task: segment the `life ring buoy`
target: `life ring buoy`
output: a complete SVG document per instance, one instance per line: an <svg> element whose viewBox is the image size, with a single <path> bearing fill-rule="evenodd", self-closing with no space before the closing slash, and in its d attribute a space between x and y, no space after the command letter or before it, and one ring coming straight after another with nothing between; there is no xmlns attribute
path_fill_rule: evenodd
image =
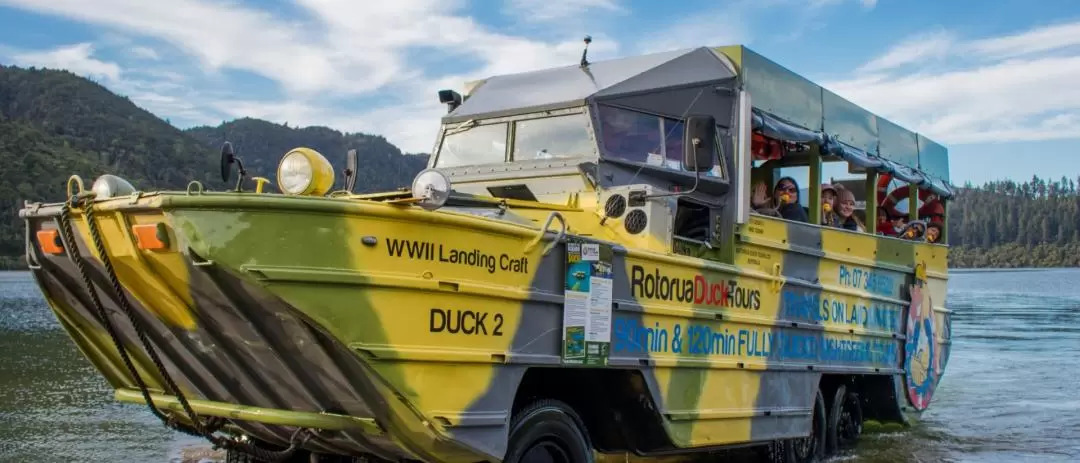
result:
<svg viewBox="0 0 1080 463"><path fill-rule="evenodd" d="M880 178L878 184L878 195L879 209L885 209L891 214L900 214L895 205L902 199L907 200L910 195L910 185L903 185L885 194L891 177L885 175L881 175L885 178L883 182ZM919 201L924 204L920 207L920 211L934 202L938 201L938 197L930 189L925 189L917 188Z"/></svg>
<svg viewBox="0 0 1080 463"><path fill-rule="evenodd" d="M751 152L754 159L759 160L770 160L782 158L783 152L782 146L777 140L771 139L758 132L753 132L751 139Z"/></svg>
<svg viewBox="0 0 1080 463"><path fill-rule="evenodd" d="M887 173L879 173L876 189L876 201L879 205L883 202L886 196L888 187L892 179L891 175Z"/></svg>

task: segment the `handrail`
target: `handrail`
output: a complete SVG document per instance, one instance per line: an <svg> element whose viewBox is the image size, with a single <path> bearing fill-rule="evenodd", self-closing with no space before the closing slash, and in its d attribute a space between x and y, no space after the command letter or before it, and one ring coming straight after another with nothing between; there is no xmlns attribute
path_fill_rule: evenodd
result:
<svg viewBox="0 0 1080 463"><path fill-rule="evenodd" d="M526 253L530 252L543 238L547 233L553 219L558 218L561 226L560 230L556 237L544 250L542 254L546 256L566 235L567 227L566 222L562 215L557 211L552 211L548 216L544 224L540 229L537 236L526 245L525 250Z"/></svg>

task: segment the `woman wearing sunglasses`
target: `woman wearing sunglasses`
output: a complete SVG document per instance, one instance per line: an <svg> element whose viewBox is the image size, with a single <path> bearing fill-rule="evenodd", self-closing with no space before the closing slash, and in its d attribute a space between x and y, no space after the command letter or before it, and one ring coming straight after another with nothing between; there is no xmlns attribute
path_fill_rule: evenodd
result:
<svg viewBox="0 0 1080 463"><path fill-rule="evenodd" d="M782 177L776 184L771 198L766 195L766 187L764 183L757 183L752 200L752 206L760 213L768 215L777 215L785 219L795 221L808 222L807 212L799 203L799 188L797 183L792 177Z"/></svg>

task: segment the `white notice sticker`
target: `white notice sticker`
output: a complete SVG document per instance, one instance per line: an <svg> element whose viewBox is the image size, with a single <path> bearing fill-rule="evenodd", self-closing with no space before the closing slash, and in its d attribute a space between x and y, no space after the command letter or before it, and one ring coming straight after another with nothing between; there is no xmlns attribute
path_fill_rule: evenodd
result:
<svg viewBox="0 0 1080 463"><path fill-rule="evenodd" d="M584 261L597 261L599 258L599 244L591 243L585 243L581 245L581 259Z"/></svg>

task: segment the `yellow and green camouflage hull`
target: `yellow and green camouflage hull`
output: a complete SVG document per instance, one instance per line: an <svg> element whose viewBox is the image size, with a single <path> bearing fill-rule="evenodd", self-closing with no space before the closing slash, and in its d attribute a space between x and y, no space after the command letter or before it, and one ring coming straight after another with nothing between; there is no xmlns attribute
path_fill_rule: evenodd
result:
<svg viewBox="0 0 1080 463"><path fill-rule="evenodd" d="M510 417L529 397L556 393L582 413L594 445L601 451L642 451L764 442L807 434L818 384L855 378L868 402L866 417L904 422L905 412L923 409L947 362L949 338L946 304L947 248L755 216L738 230L734 267L709 258L716 250L681 246L678 253L625 244L622 228L601 225L594 212L568 207L559 211L573 237L605 243L611 248L612 300L609 353L603 365L565 365L563 323L567 270L566 243L535 242L551 209L512 209L505 218L405 207L368 200L257 195L162 193L97 202L94 216L116 275L165 365L198 413L226 418L244 433L268 443L286 445L296 426L321 429L304 447L313 451L429 461L499 461L504 455ZM35 278L63 327L124 401L142 403L138 387L121 362L68 255L43 253L37 231L58 228L58 205L25 208L28 256ZM72 210L76 240L104 306L160 407L177 408L123 313L95 249L83 213ZM164 223L166 250L139 249L132 225Z"/></svg>

